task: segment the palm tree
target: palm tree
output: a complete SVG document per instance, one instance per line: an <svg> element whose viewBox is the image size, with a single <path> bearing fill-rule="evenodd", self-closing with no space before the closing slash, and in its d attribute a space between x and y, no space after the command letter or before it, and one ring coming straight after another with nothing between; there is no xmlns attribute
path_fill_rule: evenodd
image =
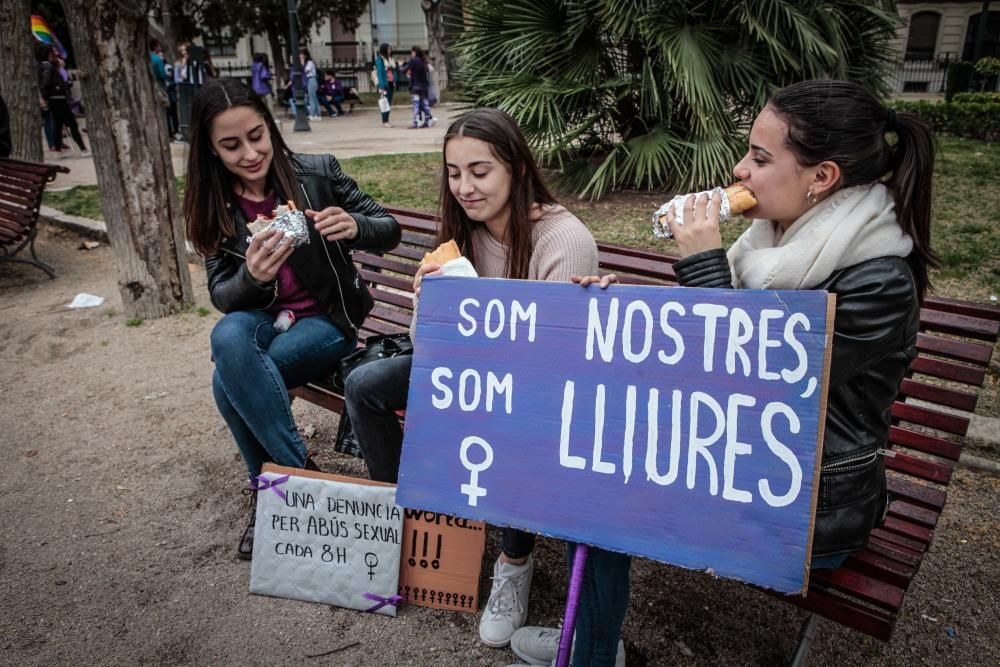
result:
<svg viewBox="0 0 1000 667"><path fill-rule="evenodd" d="M893 0L472 0L466 4L463 33L457 45L468 98L477 105L500 107L515 117L545 164L556 168L561 187L596 199L613 188L693 189L723 182L742 149L747 127L772 90L796 81L825 77L857 80L884 96L888 66L894 58L889 43L900 23Z"/></svg>

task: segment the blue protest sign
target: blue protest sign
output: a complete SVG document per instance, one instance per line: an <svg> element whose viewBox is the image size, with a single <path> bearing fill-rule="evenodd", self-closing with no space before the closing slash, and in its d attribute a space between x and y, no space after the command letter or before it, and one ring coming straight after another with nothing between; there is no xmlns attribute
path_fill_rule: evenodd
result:
<svg viewBox="0 0 1000 667"><path fill-rule="evenodd" d="M605 290L558 283L442 277L426 279L421 294L397 498L401 506L458 515L642 556L791 593L806 587L823 423L832 307L825 292L724 290L613 286Z"/></svg>

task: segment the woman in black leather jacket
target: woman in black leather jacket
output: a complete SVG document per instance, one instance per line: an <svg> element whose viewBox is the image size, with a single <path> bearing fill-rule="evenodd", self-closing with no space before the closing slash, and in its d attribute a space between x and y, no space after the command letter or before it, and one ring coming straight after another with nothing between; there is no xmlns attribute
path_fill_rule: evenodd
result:
<svg viewBox="0 0 1000 667"><path fill-rule="evenodd" d="M266 106L247 85L223 78L206 84L194 99L191 118L191 139L184 206L188 237L206 260L208 287L213 305L226 314L216 325L210 338L215 366L213 394L247 465L252 488L264 462L272 461L285 466L314 468L292 418L287 390L329 374L337 362L355 348L358 330L374 303L351 262L352 249L387 250L398 244L401 232L397 221L357 187L331 155L294 155L285 145ZM282 232L269 229L251 236L246 223L261 214L268 218L277 206L292 203L306 212L308 243L297 247L284 240ZM252 557L254 514L238 545L239 557Z"/></svg>
<svg viewBox="0 0 1000 667"><path fill-rule="evenodd" d="M682 258L673 265L679 284L692 287L770 289L821 289L837 295L826 420L811 568L838 568L849 555L865 547L870 531L884 520L887 504L883 450L888 440L891 406L915 350L920 303L929 284L928 269L938 264L930 245L931 195L934 148L930 129L916 116L886 109L872 95L853 82L824 80L803 82L775 92L754 122L749 139L749 150L733 171L759 203L745 213L755 220L727 253L721 246L719 197L688 196L680 225L671 207L667 220ZM597 600L581 598L576 630L599 639L573 656L574 665L613 665L628 601L628 567L593 571L592 590L612 591ZM614 278L584 278L582 284L614 282Z"/></svg>

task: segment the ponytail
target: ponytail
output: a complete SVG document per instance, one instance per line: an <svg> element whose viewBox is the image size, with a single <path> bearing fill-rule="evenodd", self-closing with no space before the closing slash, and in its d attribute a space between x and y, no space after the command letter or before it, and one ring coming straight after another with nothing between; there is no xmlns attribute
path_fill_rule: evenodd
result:
<svg viewBox="0 0 1000 667"><path fill-rule="evenodd" d="M931 247L931 209L933 174L935 154L934 138L928 125L915 114L896 112L890 109L888 113L887 131L894 131L898 140L891 148L891 173L886 182L894 197L898 223L913 240L913 250L907 259L915 280L918 298L922 301L927 290L930 286L929 269L940 265L939 257Z"/></svg>

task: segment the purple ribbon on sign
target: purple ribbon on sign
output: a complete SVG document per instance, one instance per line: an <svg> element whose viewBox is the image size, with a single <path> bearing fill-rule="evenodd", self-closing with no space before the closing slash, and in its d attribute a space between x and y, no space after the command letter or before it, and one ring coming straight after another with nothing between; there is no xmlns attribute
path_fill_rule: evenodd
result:
<svg viewBox="0 0 1000 667"><path fill-rule="evenodd" d="M362 593L363 597L379 603L365 610L366 613L373 613L378 610L387 605L398 607L402 602L404 598L400 595L394 595L387 598L368 592Z"/></svg>
<svg viewBox="0 0 1000 667"><path fill-rule="evenodd" d="M288 474L271 480L261 475L251 479L251 488L256 491L261 491L270 488L283 500L286 500L286 493L277 487L290 479Z"/></svg>

